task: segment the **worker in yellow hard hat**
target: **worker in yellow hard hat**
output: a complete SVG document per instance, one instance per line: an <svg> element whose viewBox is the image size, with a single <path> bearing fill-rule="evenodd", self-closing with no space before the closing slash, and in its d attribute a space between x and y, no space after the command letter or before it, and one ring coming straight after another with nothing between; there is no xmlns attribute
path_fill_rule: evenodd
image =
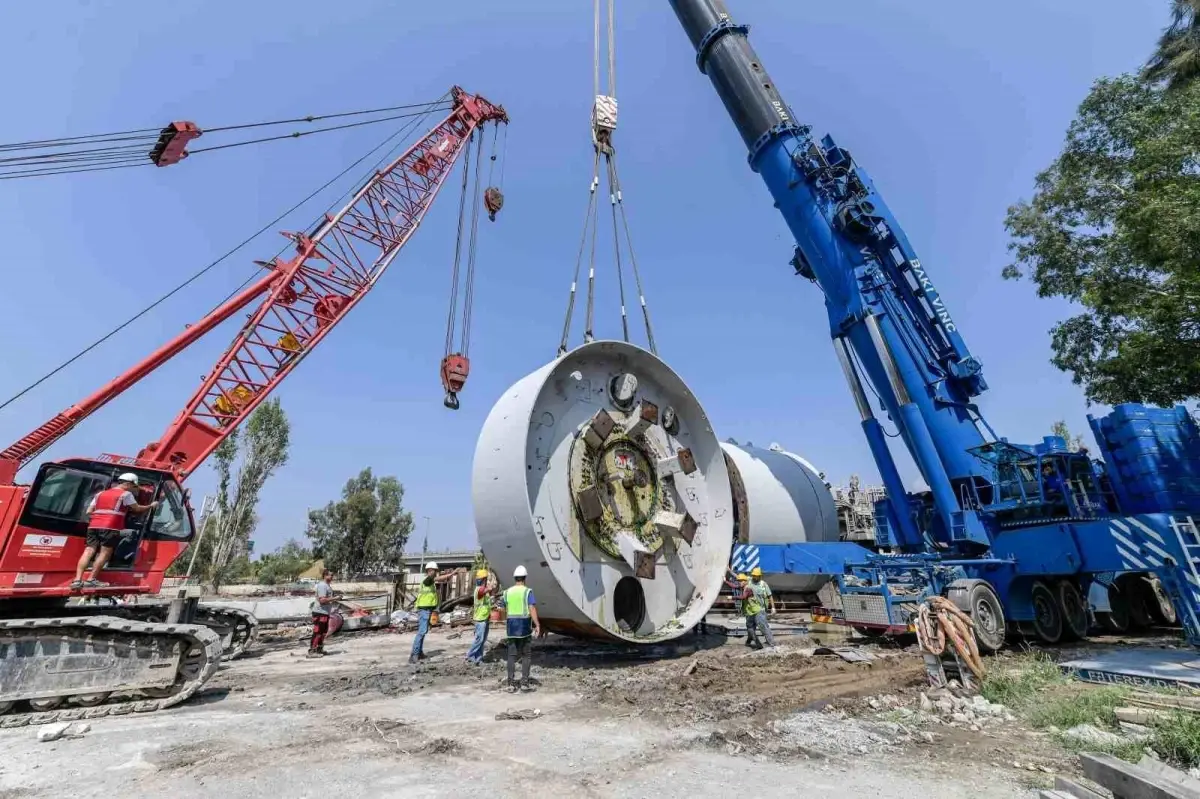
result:
<svg viewBox="0 0 1200 799"><path fill-rule="evenodd" d="M473 643L466 656L466 663L479 665L482 661L484 650L490 627L490 617L493 605L495 590L488 587L489 571L485 569L478 569L475 573L475 585L473 593L473 617L475 628L475 633Z"/></svg>
<svg viewBox="0 0 1200 799"><path fill-rule="evenodd" d="M756 619L756 625L760 630L768 645L774 648L775 644L767 616L768 612L773 615L776 611L772 592L770 587L762 577L762 569L755 566L751 571L749 584L750 590L754 593L759 605L760 609Z"/></svg>
<svg viewBox="0 0 1200 799"><path fill-rule="evenodd" d="M745 618L747 637L745 645L755 649L764 648L759 640L756 633L761 606L749 583L750 578L744 572L736 575L731 570L727 570L727 576L735 579L726 579L725 584L734 590L734 595L741 603L742 613Z"/></svg>

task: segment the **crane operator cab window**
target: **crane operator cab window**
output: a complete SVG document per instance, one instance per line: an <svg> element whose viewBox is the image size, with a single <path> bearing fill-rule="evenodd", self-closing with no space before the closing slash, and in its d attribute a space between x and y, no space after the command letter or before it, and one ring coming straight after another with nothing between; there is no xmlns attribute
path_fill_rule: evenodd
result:
<svg viewBox="0 0 1200 799"><path fill-rule="evenodd" d="M30 490L20 524L40 531L86 537L88 518L87 508L92 498L102 491L113 486L117 473L129 471L128 467L115 467L111 464L79 461L43 465ZM127 515L125 532L107 568L132 568L142 540L191 540L193 532L192 520L183 491L173 478L163 473L133 469L139 478L137 501L144 504L158 498L162 503L149 513Z"/></svg>

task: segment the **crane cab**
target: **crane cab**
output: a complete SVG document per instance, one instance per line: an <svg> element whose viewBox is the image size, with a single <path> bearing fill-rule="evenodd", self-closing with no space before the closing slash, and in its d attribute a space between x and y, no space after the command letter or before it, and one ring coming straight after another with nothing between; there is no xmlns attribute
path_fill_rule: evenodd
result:
<svg viewBox="0 0 1200 799"><path fill-rule="evenodd" d="M71 459L42 465L30 486L0 486L0 597L21 598L67 597L78 561L85 548L89 501L99 492L112 486L117 476L129 471L139 476L138 502L143 505L157 499L161 504L150 512L127 515L124 535L100 578L110 586L85 590L88 594L111 595L155 593L160 589L166 569L182 553L196 533L188 496L171 472L132 465L125 459L107 457L99 459Z"/></svg>

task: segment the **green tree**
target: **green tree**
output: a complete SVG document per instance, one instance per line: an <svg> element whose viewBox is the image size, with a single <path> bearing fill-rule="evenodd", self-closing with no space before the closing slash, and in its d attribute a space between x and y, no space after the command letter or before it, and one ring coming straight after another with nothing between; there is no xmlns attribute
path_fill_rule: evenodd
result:
<svg viewBox="0 0 1200 799"><path fill-rule="evenodd" d="M1051 434L1063 438L1069 451L1078 451L1084 444L1082 436L1072 436L1071 432L1065 421L1059 420L1052 425Z"/></svg>
<svg viewBox="0 0 1200 799"><path fill-rule="evenodd" d="M1168 89L1174 90L1186 86L1200 76L1200 0L1171 0L1171 22L1160 37L1156 50L1144 68L1143 74L1148 80L1164 82Z"/></svg>
<svg viewBox="0 0 1200 799"><path fill-rule="evenodd" d="M312 552L293 539L272 553L266 553L260 558L256 575L259 583L265 585L274 585L294 581L313 564Z"/></svg>
<svg viewBox="0 0 1200 799"><path fill-rule="evenodd" d="M348 576L393 571L401 567L404 547L413 528L412 514L403 509L404 486L393 476L376 478L368 467L346 482L341 500L328 503L322 510L310 511L307 535L316 550L320 551L327 567Z"/></svg>
<svg viewBox="0 0 1200 799"><path fill-rule="evenodd" d="M190 565L192 576L202 580L211 580L213 576L213 556L219 534L218 529L221 516L229 512L232 471L237 458L239 430L235 429L213 451L212 462L218 481L215 505L200 519L197 533L187 551L173 563L168 572L172 576L184 576ZM193 564L193 547L197 548Z"/></svg>
<svg viewBox="0 0 1200 799"><path fill-rule="evenodd" d="M1062 297L1082 306L1082 312L1052 328L1053 364L1071 374L1090 400L1110 404L1135 401L1165 405L1200 396L1200 190L1200 81L1169 91L1134 75L1097 81L1069 129L1064 150L1054 163L1037 177L1034 197L1010 207L1006 220L1015 259L1003 272L1006 279L1030 275L1040 297Z"/></svg>

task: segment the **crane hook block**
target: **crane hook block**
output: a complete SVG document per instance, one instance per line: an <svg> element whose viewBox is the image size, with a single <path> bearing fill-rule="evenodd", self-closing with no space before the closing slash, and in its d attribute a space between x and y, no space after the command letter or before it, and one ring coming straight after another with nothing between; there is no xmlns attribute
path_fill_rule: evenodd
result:
<svg viewBox="0 0 1200 799"><path fill-rule="evenodd" d="M188 156L186 148L191 141L202 135L202 131L195 123L186 121L175 121L163 129L153 149L149 154L151 161L157 166L167 166L177 163Z"/></svg>
<svg viewBox="0 0 1200 799"><path fill-rule="evenodd" d="M495 221L497 213L502 209L504 201L504 196L498 187L488 187L484 192L483 198L485 207L491 221Z"/></svg>
<svg viewBox="0 0 1200 799"><path fill-rule="evenodd" d="M444 404L447 408L458 409L459 405L457 395L463 388L469 373L469 360L466 356L457 353L445 356L441 364L441 379L446 392Z"/></svg>

